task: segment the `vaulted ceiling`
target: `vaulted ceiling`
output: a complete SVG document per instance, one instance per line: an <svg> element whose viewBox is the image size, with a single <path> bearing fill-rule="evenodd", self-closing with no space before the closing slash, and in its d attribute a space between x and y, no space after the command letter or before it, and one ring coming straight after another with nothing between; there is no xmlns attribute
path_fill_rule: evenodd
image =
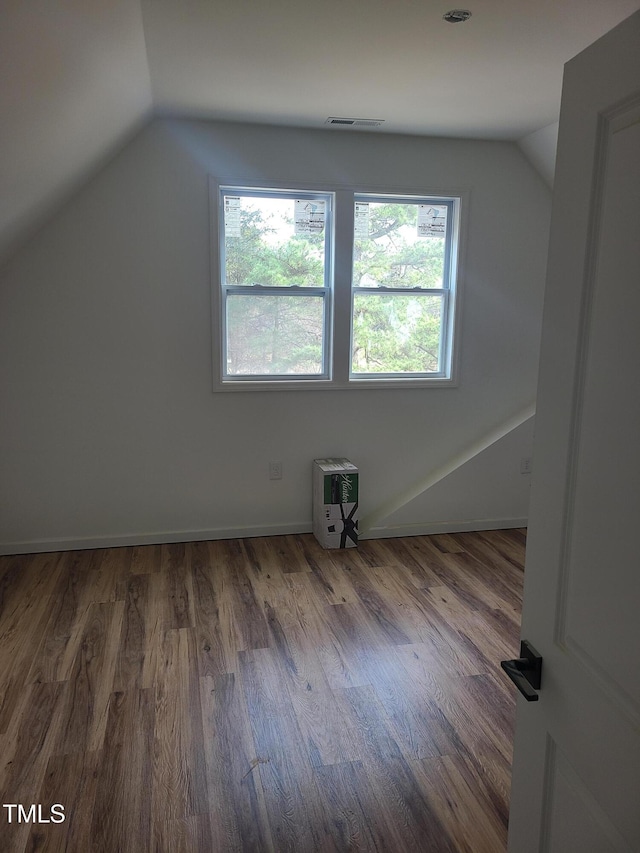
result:
<svg viewBox="0 0 640 853"><path fill-rule="evenodd" d="M78 185L154 113L323 128L329 116L384 120L384 125L371 131L508 140L536 139L536 133L558 119L563 63L640 7L638 0L469 0L470 19L463 23L445 23L442 15L454 7L446 0L324 0L323 4L275 0L2 0L0 11L0 257L5 256Z"/></svg>

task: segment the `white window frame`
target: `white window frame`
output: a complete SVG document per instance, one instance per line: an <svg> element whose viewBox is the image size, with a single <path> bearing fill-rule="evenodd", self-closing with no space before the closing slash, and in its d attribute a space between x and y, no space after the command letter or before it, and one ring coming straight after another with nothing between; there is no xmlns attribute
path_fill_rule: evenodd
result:
<svg viewBox="0 0 640 853"><path fill-rule="evenodd" d="M444 266L442 287L436 288L421 287L417 289L394 287L368 287L356 286L352 276L350 317L351 321L350 350L353 351L353 323L355 294L376 296L382 294L405 295L415 292L425 296L430 294L442 297L442 312L441 333L439 343L439 371L403 373L394 372L384 373L353 373L351 356L349 376L350 383L378 383L382 380L402 383L420 381L432 382L436 380L449 381L452 373L457 267L454 256L457 255L457 234L459 219L459 198L429 195L401 194L379 194L354 192L354 202L402 204L410 205L446 206L448 211L445 238Z"/></svg>
<svg viewBox="0 0 640 853"><path fill-rule="evenodd" d="M386 388L413 388L456 387L461 315L463 226L468 206L468 191L459 189L451 191L424 191L420 188L328 185L313 183L244 180L211 177L210 181L213 385L214 392L339 390ZM221 208L223 196L237 191L266 195L284 194L295 197L331 194L332 200L329 222L325 224L328 252L324 271L329 277L325 290L325 338L324 345L325 371L322 375L274 376L225 376L225 283L221 281L224 246L224 213ZM450 241L448 269L446 318L443 323L443 343L442 370L436 374L351 374L353 291L353 279L354 201L360 199L438 203L451 202ZM291 292L286 288L264 287L270 292ZM311 293L316 288L303 288Z"/></svg>
<svg viewBox="0 0 640 853"><path fill-rule="evenodd" d="M296 189L251 187L221 184L218 191L220 295L220 337L221 349L220 374L222 384L245 383L264 385L275 383L280 387L284 384L314 381L328 381L331 377L331 352L333 260L333 192ZM246 198L281 198L289 200L319 200L324 202L324 286L270 286L259 284L229 284L224 280L225 260L225 242L224 197L236 195ZM239 375L227 373L227 301L229 296L275 296L281 295L302 299L307 298L322 299L323 310L321 372L312 374L259 374Z"/></svg>

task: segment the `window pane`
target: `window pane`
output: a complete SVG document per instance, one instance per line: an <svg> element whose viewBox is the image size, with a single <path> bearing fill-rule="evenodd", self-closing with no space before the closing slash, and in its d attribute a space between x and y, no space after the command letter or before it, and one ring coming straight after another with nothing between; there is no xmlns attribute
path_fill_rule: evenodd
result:
<svg viewBox="0 0 640 853"><path fill-rule="evenodd" d="M359 198L355 204L355 225L353 287L444 288L445 234L447 226L448 206L440 204L368 202Z"/></svg>
<svg viewBox="0 0 640 853"><path fill-rule="evenodd" d="M443 308L443 296L430 294L359 294L354 293L352 374L409 373L423 373L440 372L440 348Z"/></svg>
<svg viewBox="0 0 640 853"><path fill-rule="evenodd" d="M324 299L320 296L303 296L244 294L229 294L227 298L227 374L231 376L254 375L318 375L323 373L323 327Z"/></svg>
<svg viewBox="0 0 640 853"><path fill-rule="evenodd" d="M325 199L296 199L292 197L249 197L228 193L223 198L225 264L223 280L230 285L297 286L324 287L325 221L327 203Z"/></svg>

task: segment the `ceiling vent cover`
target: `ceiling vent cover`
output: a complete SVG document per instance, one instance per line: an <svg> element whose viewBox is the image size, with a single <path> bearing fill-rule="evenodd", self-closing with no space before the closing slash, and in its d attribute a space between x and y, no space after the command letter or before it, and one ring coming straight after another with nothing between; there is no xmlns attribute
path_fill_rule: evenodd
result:
<svg viewBox="0 0 640 853"><path fill-rule="evenodd" d="M444 20L451 23L459 23L467 21L471 16L471 12L468 10L455 9L446 13L443 17Z"/></svg>
<svg viewBox="0 0 640 853"><path fill-rule="evenodd" d="M325 122L325 124L336 126L351 127L366 127L370 128L374 127L378 127L383 124L384 120L380 119L365 119L357 118L335 117L329 117Z"/></svg>

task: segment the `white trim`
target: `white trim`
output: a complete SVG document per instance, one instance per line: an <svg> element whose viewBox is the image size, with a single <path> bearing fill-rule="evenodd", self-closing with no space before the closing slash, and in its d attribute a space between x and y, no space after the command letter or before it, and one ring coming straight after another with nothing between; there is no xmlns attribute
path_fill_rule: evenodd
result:
<svg viewBox="0 0 640 853"><path fill-rule="evenodd" d="M312 525L310 521L284 524L246 527L242 526L236 527L144 533L133 533L117 535L99 535L88 537L42 540L34 540L0 543L0 556L73 550L111 548L141 545L164 544L238 538L244 538L285 535L312 532Z"/></svg>
<svg viewBox="0 0 640 853"><path fill-rule="evenodd" d="M360 540L383 538L395 538L411 536L425 536L438 534L521 528L527 527L528 518L524 517L519 518L485 519L480 519L461 521L422 522L418 523L393 525L386 527L374 527L369 529L365 535L359 536Z"/></svg>
<svg viewBox="0 0 640 853"><path fill-rule="evenodd" d="M149 533L145 534L130 534L0 543L0 557L36 553L110 548L232 539L238 539L312 533L311 521L259 526L220 528ZM527 527L527 518L507 518L503 519L480 519L465 521L449 521L420 523L371 528L361 539L394 538L409 536Z"/></svg>

